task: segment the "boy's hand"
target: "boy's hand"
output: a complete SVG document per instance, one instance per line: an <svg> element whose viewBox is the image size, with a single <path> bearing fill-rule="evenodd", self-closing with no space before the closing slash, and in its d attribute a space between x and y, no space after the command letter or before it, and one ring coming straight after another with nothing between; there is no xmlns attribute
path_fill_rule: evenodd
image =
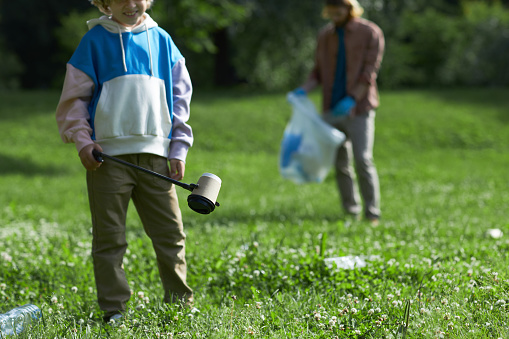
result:
<svg viewBox="0 0 509 339"><path fill-rule="evenodd" d="M79 156L81 161L83 165L86 169L91 171L96 169L101 166L102 163L97 161L93 155L91 150L95 149L101 152L102 152L102 148L97 144L90 144L81 149L80 153L79 151Z"/></svg>
<svg viewBox="0 0 509 339"><path fill-rule="evenodd" d="M184 178L185 168L185 164L183 161L176 159L171 159L169 160L170 164L170 177L173 179L177 180L181 180Z"/></svg>

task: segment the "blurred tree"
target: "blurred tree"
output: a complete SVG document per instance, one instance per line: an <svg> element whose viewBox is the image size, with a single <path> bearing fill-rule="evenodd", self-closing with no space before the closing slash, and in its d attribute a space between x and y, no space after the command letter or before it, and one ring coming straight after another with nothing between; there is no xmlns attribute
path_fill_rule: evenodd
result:
<svg viewBox="0 0 509 339"><path fill-rule="evenodd" d="M54 72L53 78L52 80L53 86L58 88L62 86L66 68L65 65L71 57L83 36L88 30L86 22L91 19L99 17L103 14L96 8L91 6L86 11L80 11L74 10L67 15L60 17L60 25L54 29L53 33L58 47L55 52L54 57L59 66Z"/></svg>
<svg viewBox="0 0 509 339"><path fill-rule="evenodd" d="M60 25L59 17L68 14L73 9L85 9L91 7L89 2L81 0L48 0L42 1L22 0L0 2L0 13L2 13L2 20L0 24L0 32L9 32L3 34L5 47L15 53L23 65L25 70L21 76L22 87L33 88L37 87L44 88L50 87L55 70L62 67L57 56L58 46L53 34L53 30Z"/></svg>
<svg viewBox="0 0 509 339"><path fill-rule="evenodd" d="M19 77L23 70L23 65L15 53L12 52L5 44L4 38L1 34L0 37L0 90L7 89L16 89L20 87L20 81ZM2 21L2 15L0 10L0 24ZM0 0L0 6L2 1Z"/></svg>
<svg viewBox="0 0 509 339"><path fill-rule="evenodd" d="M451 46L447 62L442 65L442 73L443 83L453 85L492 86L509 86L509 73L505 71L509 52L509 10L503 8L503 4L497 0L490 3L473 1L463 3L463 16L458 19L461 33L456 38Z"/></svg>
<svg viewBox="0 0 509 339"><path fill-rule="evenodd" d="M287 88L300 84L308 75L314 61L314 52L316 45L316 37L320 28L325 22L321 16L323 1L301 1L297 3L293 0L255 0L247 20L231 27L231 31L235 48L234 64L239 75L251 84L258 85L268 89Z"/></svg>
<svg viewBox="0 0 509 339"><path fill-rule="evenodd" d="M175 0L170 2L156 1L150 13L158 23L162 27L170 33L175 42L186 58L188 68L195 84L204 85L228 85L236 82L236 73L232 63L232 50L229 27L245 20L251 9L250 2L239 0Z"/></svg>
<svg viewBox="0 0 509 339"><path fill-rule="evenodd" d="M304 80L312 66L317 32L326 22L320 17L324 1L264 0L156 0L149 14L170 33L186 58L189 69L195 85L227 85L241 81L271 89L288 89ZM507 82L498 70L506 64L502 57L507 54L507 29L503 16L509 6L509 0L358 0L365 9L364 16L378 24L385 33L387 46L380 76L380 86L426 85L434 82L464 84L489 82L481 79L483 74L494 74L498 84ZM20 0L12 1L0 0L0 80L11 85L18 83L27 88L60 86L66 63L86 29L85 21L101 14L86 0L46 1ZM492 13L474 21L472 12L493 6L500 15ZM472 72L459 74L466 65L476 65ZM490 67L486 59L492 60Z"/></svg>

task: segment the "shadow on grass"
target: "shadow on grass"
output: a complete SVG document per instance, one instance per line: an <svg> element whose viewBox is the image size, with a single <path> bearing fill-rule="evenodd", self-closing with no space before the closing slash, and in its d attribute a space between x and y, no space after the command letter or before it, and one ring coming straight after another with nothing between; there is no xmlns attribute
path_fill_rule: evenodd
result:
<svg viewBox="0 0 509 339"><path fill-rule="evenodd" d="M33 162L33 161L27 158L21 158L3 154L0 153L0 175L18 174L26 176L44 175L45 176L54 176L62 174L63 170L55 166L42 166Z"/></svg>
<svg viewBox="0 0 509 339"><path fill-rule="evenodd" d="M216 226L227 227L234 227L237 225L253 225L269 223L271 224L278 223L285 225L300 225L303 223L314 223L318 224L327 223L342 223L349 219L339 211L328 214L320 214L320 215L304 213L298 214L290 212L283 212L279 210L270 210L260 214L253 214L248 211L237 211L233 214L222 214L220 212L215 215L195 215L191 213L185 216L186 226L191 227L200 227L204 224L208 224ZM187 208L187 206L182 205L181 208Z"/></svg>
<svg viewBox="0 0 509 339"><path fill-rule="evenodd" d="M496 87L492 88L486 87L484 88L455 88L444 90L437 89L433 90L429 90L430 95L437 97L444 101L456 104L467 104L479 107L479 114L482 114L482 107L494 107L500 110L499 111L496 116L502 123L509 123L509 114L506 108L509 106L508 88L498 88Z"/></svg>
<svg viewBox="0 0 509 339"><path fill-rule="evenodd" d="M59 99L59 92L55 90L38 90L34 91L24 90L18 91L10 91L0 92L0 101L2 104L0 108L0 121L16 121L25 120L35 116L44 115L53 116Z"/></svg>

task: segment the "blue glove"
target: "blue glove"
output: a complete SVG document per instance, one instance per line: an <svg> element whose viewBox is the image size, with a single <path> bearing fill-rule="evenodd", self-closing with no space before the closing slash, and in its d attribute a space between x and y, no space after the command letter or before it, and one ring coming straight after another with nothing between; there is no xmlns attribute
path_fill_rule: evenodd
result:
<svg viewBox="0 0 509 339"><path fill-rule="evenodd" d="M307 94L307 93L302 87L298 87L298 88L292 91L293 94L297 96L306 96Z"/></svg>
<svg viewBox="0 0 509 339"><path fill-rule="evenodd" d="M352 109L356 106L356 102L354 98L350 96L347 96L338 102L334 108L333 107L332 114L335 116L344 116L349 114Z"/></svg>

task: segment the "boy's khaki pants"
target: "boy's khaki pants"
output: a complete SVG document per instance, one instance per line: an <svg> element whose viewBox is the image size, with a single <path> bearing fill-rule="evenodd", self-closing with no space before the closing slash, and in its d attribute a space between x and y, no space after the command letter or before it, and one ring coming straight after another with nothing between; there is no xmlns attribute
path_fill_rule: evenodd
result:
<svg viewBox="0 0 509 339"><path fill-rule="evenodd" d="M344 210L349 214L358 215L362 209L358 192L355 187L354 182L357 173L360 190L364 203L365 208L364 213L367 218L373 219L381 217L380 206L380 195L379 180L373 157L373 153L375 130L375 118L376 112L374 110L361 114L357 115L352 118L347 118L339 122L333 123L335 127L344 132L347 138L346 142L338 149L335 166L336 170L336 180L341 197ZM355 173L352 164L352 157L355 164Z"/></svg>
<svg viewBox="0 0 509 339"><path fill-rule="evenodd" d="M93 227L92 255L99 307L105 312L106 316L125 311L127 302L132 294L126 277L123 265L123 258L128 245L126 239L126 216L129 203L132 199L143 225L145 231L151 240L156 254L158 268L164 291L164 302L192 302L192 291L186 282L185 237L175 186L167 181L110 160L105 159L104 163L95 171L87 171L87 183ZM118 158L167 176L169 172L167 159L159 156L147 154L118 155Z"/></svg>

